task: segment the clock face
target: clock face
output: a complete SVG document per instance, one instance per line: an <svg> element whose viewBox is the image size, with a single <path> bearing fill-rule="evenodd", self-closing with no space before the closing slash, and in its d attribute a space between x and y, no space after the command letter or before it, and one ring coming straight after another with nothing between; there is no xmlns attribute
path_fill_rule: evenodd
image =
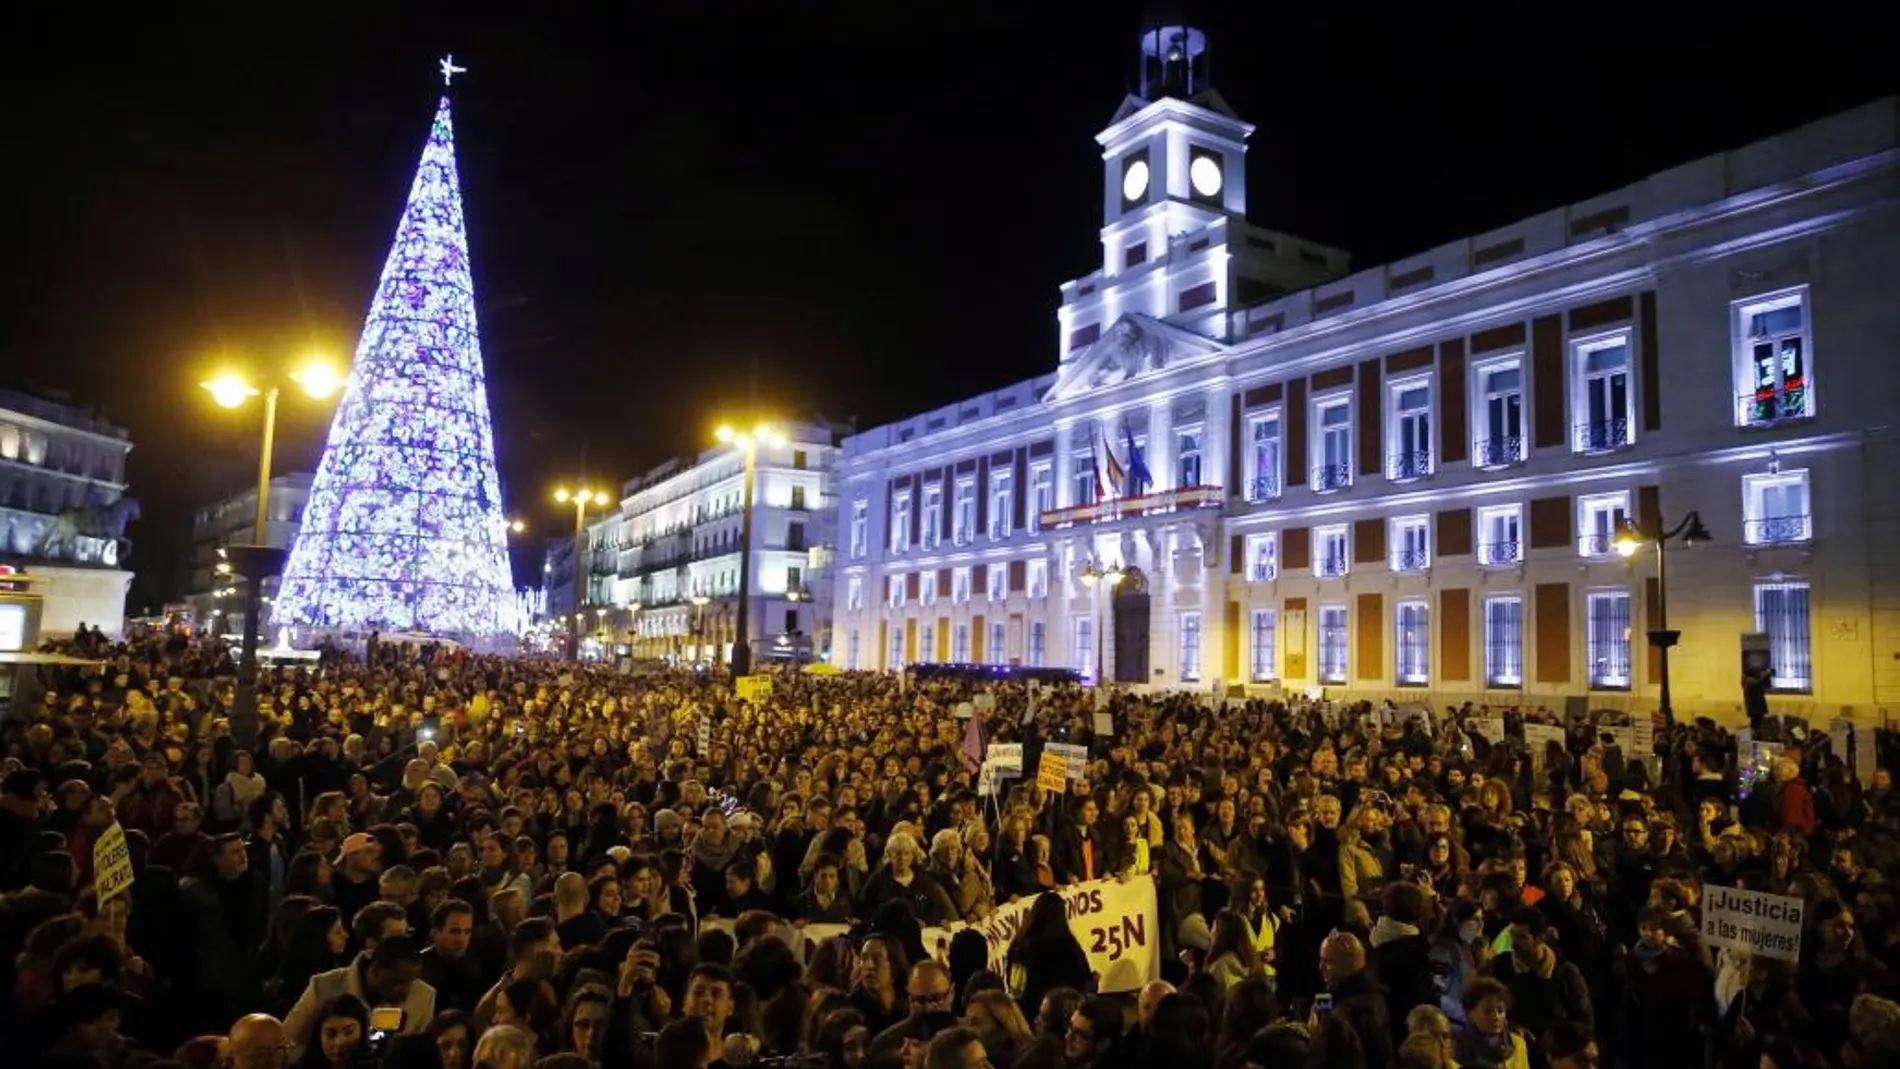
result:
<svg viewBox="0 0 1900 1069"><path fill-rule="evenodd" d="M1146 160L1136 159L1126 165L1122 182L1122 194L1125 201L1139 201L1146 195L1149 182L1149 168Z"/></svg>
<svg viewBox="0 0 1900 1069"><path fill-rule="evenodd" d="M1213 156L1200 155L1193 159L1190 166L1190 180L1195 192L1202 197L1216 197L1221 191L1223 179L1222 169L1218 160Z"/></svg>

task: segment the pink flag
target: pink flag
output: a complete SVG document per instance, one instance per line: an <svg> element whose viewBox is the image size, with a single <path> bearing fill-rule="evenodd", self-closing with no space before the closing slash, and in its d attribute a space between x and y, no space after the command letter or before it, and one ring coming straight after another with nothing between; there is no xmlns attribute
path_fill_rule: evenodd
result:
<svg viewBox="0 0 1900 1069"><path fill-rule="evenodd" d="M966 723L966 728L960 748L960 757L965 770L973 774L980 769L984 757L985 749L979 717L973 714Z"/></svg>

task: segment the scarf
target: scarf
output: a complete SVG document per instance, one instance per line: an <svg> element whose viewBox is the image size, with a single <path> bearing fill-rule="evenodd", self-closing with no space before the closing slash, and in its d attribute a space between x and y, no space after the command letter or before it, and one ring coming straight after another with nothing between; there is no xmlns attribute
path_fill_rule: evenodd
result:
<svg viewBox="0 0 1900 1069"><path fill-rule="evenodd" d="M264 792L266 785L264 778L259 774L254 773L247 778L233 771L227 774L225 785L230 787L234 801L241 806L247 806Z"/></svg>
<svg viewBox="0 0 1900 1069"><path fill-rule="evenodd" d="M1369 933L1369 944L1375 949L1387 943L1419 935L1419 929L1413 925L1396 921L1388 916L1380 916Z"/></svg>
<svg viewBox="0 0 1900 1069"><path fill-rule="evenodd" d="M730 863L736 851L736 840L729 834L724 842L716 845L710 842L704 835L696 837L692 845L692 852L695 870L702 867L715 871L724 871Z"/></svg>

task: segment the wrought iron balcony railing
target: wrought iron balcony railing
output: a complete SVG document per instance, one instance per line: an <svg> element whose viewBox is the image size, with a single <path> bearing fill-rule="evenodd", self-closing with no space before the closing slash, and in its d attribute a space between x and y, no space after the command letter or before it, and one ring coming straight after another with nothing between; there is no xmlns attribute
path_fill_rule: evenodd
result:
<svg viewBox="0 0 1900 1069"><path fill-rule="evenodd" d="M1396 451L1388 457L1387 470L1387 477L1394 481L1406 481L1425 477L1432 473L1432 460L1430 448Z"/></svg>
<svg viewBox="0 0 1900 1069"><path fill-rule="evenodd" d="M1478 546L1478 556L1480 564L1488 566L1506 566L1521 563L1523 559L1523 548L1521 540L1503 540L1483 543Z"/></svg>
<svg viewBox="0 0 1900 1069"><path fill-rule="evenodd" d="M1319 464L1313 470L1313 489L1319 492L1330 492L1350 488L1352 481L1352 472L1350 464Z"/></svg>
<svg viewBox="0 0 1900 1069"><path fill-rule="evenodd" d="M1399 549L1392 555L1392 569L1397 572L1417 572L1427 569L1431 562L1429 550L1424 549Z"/></svg>
<svg viewBox="0 0 1900 1069"><path fill-rule="evenodd" d="M1576 451L1583 453L1597 453L1613 451L1631 445L1629 421L1626 417L1614 417L1577 424L1575 429Z"/></svg>
<svg viewBox="0 0 1900 1069"><path fill-rule="evenodd" d="M1523 436L1519 434L1481 439L1476 442L1474 462L1481 468L1494 468L1503 467L1523 462L1525 458L1525 444Z"/></svg>
<svg viewBox="0 0 1900 1069"><path fill-rule="evenodd" d="M1276 499L1282 494L1278 474L1264 474L1253 477L1248 484L1248 501L1259 502Z"/></svg>
<svg viewBox="0 0 1900 1069"><path fill-rule="evenodd" d="M1344 554L1321 556L1316 563L1316 573L1319 577L1326 578L1341 577L1348 574L1348 561Z"/></svg>
<svg viewBox="0 0 1900 1069"><path fill-rule="evenodd" d="M1808 404L1809 396L1807 386L1797 386L1778 389L1765 389L1738 397L1738 420L1744 426L1764 426L1787 420L1808 418L1812 413Z"/></svg>
<svg viewBox="0 0 1900 1069"><path fill-rule="evenodd" d="M1811 518L1806 514L1750 519L1745 522L1745 538L1749 545L1766 545L1805 542L1812 538Z"/></svg>

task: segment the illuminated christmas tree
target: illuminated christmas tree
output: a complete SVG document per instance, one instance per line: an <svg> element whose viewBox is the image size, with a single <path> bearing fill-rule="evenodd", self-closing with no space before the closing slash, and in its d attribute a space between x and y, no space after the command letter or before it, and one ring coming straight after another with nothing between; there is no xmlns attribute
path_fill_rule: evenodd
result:
<svg viewBox="0 0 1900 1069"><path fill-rule="evenodd" d="M438 107L401 220L378 284L274 608L273 624L362 631L376 629L474 637L498 634L509 624L513 593L452 133L449 99L445 94ZM444 79L460 70L444 60Z"/></svg>

